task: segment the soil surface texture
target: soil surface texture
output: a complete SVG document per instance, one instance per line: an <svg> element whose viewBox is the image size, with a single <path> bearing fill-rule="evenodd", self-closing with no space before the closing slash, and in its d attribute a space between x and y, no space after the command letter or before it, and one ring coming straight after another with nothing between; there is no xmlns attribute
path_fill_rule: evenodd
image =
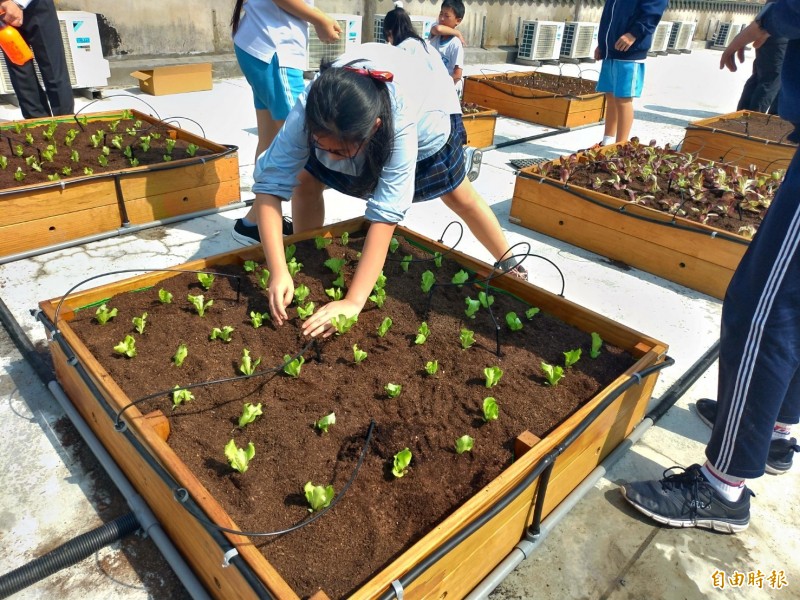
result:
<svg viewBox="0 0 800 600"><path fill-rule="evenodd" d="M18 127L6 126L0 130L0 190L98 175L129 169L135 166L164 165L168 162L192 157L188 141L176 139L176 128L133 118L123 118L111 120L93 120L90 116L82 120L80 116L74 121L37 121L36 125L19 122ZM211 150L199 146L192 154L198 157L213 154Z"/></svg>
<svg viewBox="0 0 800 600"><path fill-rule="evenodd" d="M564 75L557 75L545 73L533 72L521 75L517 73L513 74L508 74L498 77L485 80L490 86L494 82L499 82L516 85L534 90L542 91L561 96L578 96L592 94L596 94L596 82L588 79ZM535 97L536 93L531 96L526 95L526 97Z"/></svg>
<svg viewBox="0 0 800 600"><path fill-rule="evenodd" d="M714 129L731 132L754 138L764 139L791 145L797 145L786 139L794 129L793 125L777 116L758 113L746 113L745 115L733 118L722 118L710 125L706 126Z"/></svg>
<svg viewBox="0 0 800 600"><path fill-rule="evenodd" d="M466 297L477 299L479 290L471 281L461 287L449 283L461 267L446 257L438 268L430 253L401 239L399 250L388 255L385 270L386 301L381 309L370 300L351 331L314 344L301 336L299 316L278 329L269 321L254 329L249 314L268 312L266 294L259 286L260 267L247 274L240 265L221 267L211 288L204 291L195 274L178 274L153 288L111 297L106 306L119 312L104 326L95 319L96 306L77 311L71 324L97 359L133 401L155 393L157 397L137 404L142 414L160 408L172 424L169 445L245 532L280 532L311 517L303 490L308 481L321 486L333 485L336 495L333 507L316 520L288 534L250 538L302 598L322 589L332 598L345 598L510 465L514 439L527 429L541 438L636 362L631 354L603 343L599 357L590 359L591 335L541 312L528 319L524 313L531 306L496 289L491 310L499 326L500 356L496 355L495 326L488 309L481 307L473 320L465 315ZM322 250L311 241L297 243L295 259L303 265L294 282L309 287L308 301L322 305L336 275L322 263L332 257L345 259L345 282L350 282L364 238L360 232L345 245L338 238ZM169 389L238 376L243 349L248 349L260 375L190 389L195 399L174 407ZM541 362L564 366L564 352L581 348L582 356L555 387L546 384ZM231 439L242 449L252 442L256 451L245 473L233 471L223 450ZM241 429L237 423L245 403L261 404L263 415ZM393 457L407 447L413 455L403 478L392 475ZM283 373L284 357L300 354L305 358L298 378ZM112 350L128 334L136 339L137 356L128 358ZM481 406L486 397L496 398L500 418L485 423ZM201 319L186 297L199 294L214 301ZM484 368L498 366L504 374L497 385L487 390ZM473 451L458 455L454 441L466 434L475 439ZM432 270L437 282L431 295L421 292L422 272ZM209 339L213 328L234 327L230 342ZM504 317L512 310L521 318L523 329L511 332ZM337 421L323 434L313 424L333 412ZM474 332L475 345L463 350L459 333L465 328ZM172 360L180 343L189 351L181 367ZM147 312L144 333L135 332L131 320ZM415 343L423 321L431 332L424 344ZM393 323L383 338L376 331L387 316ZM385 388L391 383L403 386L398 397L390 397ZM361 364L354 363L354 344L368 356ZM159 288L174 294L170 304L159 302ZM438 373L427 375L426 362L438 360ZM414 256L407 271L402 270L402 257ZM367 444L371 421L375 426Z"/></svg>

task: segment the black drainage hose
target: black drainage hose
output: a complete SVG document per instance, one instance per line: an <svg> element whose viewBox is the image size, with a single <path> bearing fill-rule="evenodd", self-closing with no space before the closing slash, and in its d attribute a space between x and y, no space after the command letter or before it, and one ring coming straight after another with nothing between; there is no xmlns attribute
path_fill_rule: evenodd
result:
<svg viewBox="0 0 800 600"><path fill-rule="evenodd" d="M76 564L106 546L130 534L139 529L139 524L132 512L128 513L91 531L80 535L40 557L0 577L0 598L6 598L31 585L44 579L62 569Z"/></svg>

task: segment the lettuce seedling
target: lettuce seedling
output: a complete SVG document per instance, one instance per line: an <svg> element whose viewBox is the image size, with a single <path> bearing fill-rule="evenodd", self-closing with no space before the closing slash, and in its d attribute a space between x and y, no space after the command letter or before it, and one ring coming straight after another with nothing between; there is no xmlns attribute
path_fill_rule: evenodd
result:
<svg viewBox="0 0 800 600"><path fill-rule="evenodd" d="M296 245L292 244L291 244L285 247L285 259L287 262L289 261L295 256L296 252Z"/></svg>
<svg viewBox="0 0 800 600"><path fill-rule="evenodd" d="M264 321L269 321L271 317L270 316L269 312L262 313L255 311L251 311L249 316L252 326L257 329L263 325Z"/></svg>
<svg viewBox="0 0 800 600"><path fill-rule="evenodd" d="M335 274L340 274L343 268L346 263L346 260L342 258L330 258L324 261L324 265L328 268Z"/></svg>
<svg viewBox="0 0 800 600"><path fill-rule="evenodd" d="M233 326L228 326L226 325L221 328L215 327L212 330L209 339L212 340L219 339L227 344L232 340L231 335L234 330Z"/></svg>
<svg viewBox="0 0 800 600"><path fill-rule="evenodd" d="M471 297L466 297L465 301L467 308L465 309L465 313L468 318L474 319L476 314L481 307L480 301L472 299Z"/></svg>
<svg viewBox="0 0 800 600"><path fill-rule="evenodd" d="M122 354L127 357L131 358L135 357L137 353L136 348L136 342L134 338L130 335L126 335L123 341L114 346L114 350L118 353Z"/></svg>
<svg viewBox="0 0 800 600"><path fill-rule="evenodd" d="M268 284L270 276L270 273L268 269L264 268L261 272L259 276L259 284L262 289L268 289Z"/></svg>
<svg viewBox="0 0 800 600"><path fill-rule="evenodd" d="M341 236L341 242L343 246L347 246L349 243L349 232L345 231Z"/></svg>
<svg viewBox="0 0 800 600"><path fill-rule="evenodd" d="M16 181L20 182L24 180L26 176L26 173L22 171L21 167L18 166L13 176Z"/></svg>
<svg viewBox="0 0 800 600"><path fill-rule="evenodd" d="M215 276L210 273L197 273L197 278L201 285L205 290L209 290L214 282Z"/></svg>
<svg viewBox="0 0 800 600"><path fill-rule="evenodd" d="M263 414L261 402L255 405L251 403L245 403L243 406L243 410L238 421L238 427L243 428L247 425L254 422L258 416Z"/></svg>
<svg viewBox="0 0 800 600"><path fill-rule="evenodd" d="M530 320L534 318L534 316L540 312L540 309L536 307L530 307L525 311L525 315L528 320Z"/></svg>
<svg viewBox="0 0 800 600"><path fill-rule="evenodd" d="M332 238L328 238L320 236L316 236L314 239L315 246L318 251L323 249L332 243Z"/></svg>
<svg viewBox="0 0 800 600"><path fill-rule="evenodd" d="M404 272L408 272L408 270L409 266L413 259L413 255L405 255L401 260L400 264L401 268Z"/></svg>
<svg viewBox="0 0 800 600"><path fill-rule="evenodd" d="M590 358L595 358L599 357L603 342L601 337L597 332L592 332L591 335L592 340L590 354Z"/></svg>
<svg viewBox="0 0 800 600"><path fill-rule="evenodd" d="M304 487L304 493L307 501L310 507L308 512L317 512L328 507L331 503L335 496L335 492L332 485L324 486L314 486L310 480Z"/></svg>
<svg viewBox="0 0 800 600"><path fill-rule="evenodd" d="M564 371L563 367L551 365L542 361L541 366L543 371L548 384L548 385L552 386L556 386L562 377L563 377Z"/></svg>
<svg viewBox="0 0 800 600"><path fill-rule="evenodd" d="M186 154L191 157L194 157L196 153L199 148L199 146L192 143L189 143L186 149Z"/></svg>
<svg viewBox="0 0 800 600"><path fill-rule="evenodd" d="M204 317L206 311L209 307L213 305L213 299L209 299L208 301L204 301L204 295L188 295L188 299L190 303L194 306L197 312L200 317Z"/></svg>
<svg viewBox="0 0 800 600"><path fill-rule="evenodd" d="M301 320L305 320L309 318L313 314L315 307L315 302L310 302L303 306L298 306L297 309L298 316Z"/></svg>
<svg viewBox="0 0 800 600"><path fill-rule="evenodd" d="M488 309L494 302L494 295L488 294L484 291L480 291L478 294L478 299L482 307L483 307Z"/></svg>
<svg viewBox="0 0 800 600"><path fill-rule="evenodd" d="M393 254L397 251L400 245L400 244L396 237L393 236L390 241L389 246L389 252Z"/></svg>
<svg viewBox="0 0 800 600"><path fill-rule="evenodd" d="M294 291L294 300L297 305L303 304L310 293L310 289L304 284L299 284Z"/></svg>
<svg viewBox="0 0 800 600"><path fill-rule="evenodd" d="M354 344L352 348L354 356L354 363L359 364L367 359L368 353L358 348L358 344Z"/></svg>
<svg viewBox="0 0 800 600"><path fill-rule="evenodd" d="M432 361L427 361L425 365L425 369L426 373L430 376L434 376L438 371L439 364L437 359Z"/></svg>
<svg viewBox="0 0 800 600"><path fill-rule="evenodd" d="M136 332L143 334L146 324L146 320L149 313L145 312L139 317L132 317L132 323Z"/></svg>
<svg viewBox="0 0 800 600"><path fill-rule="evenodd" d="M392 326L393 322L390 317L385 317L377 329L377 333L379 337L383 338Z"/></svg>
<svg viewBox="0 0 800 600"><path fill-rule="evenodd" d="M293 278L302 270L303 264L298 262L296 258L292 257L287 263L287 268L289 272L291 277Z"/></svg>
<svg viewBox="0 0 800 600"><path fill-rule="evenodd" d="M257 267L258 266L256 262L252 260L246 260L243 264L243 270L246 272L255 272L255 271Z"/></svg>
<svg viewBox="0 0 800 600"><path fill-rule="evenodd" d="M314 426L318 429L323 433L328 433L328 429L336 422L335 412L333 412L325 416L324 416L315 422Z"/></svg>
<svg viewBox="0 0 800 600"><path fill-rule="evenodd" d="M420 345L424 344L427 340L430 334L429 328L426 322L423 322L418 329L418 331L415 340L415 344Z"/></svg>
<svg viewBox="0 0 800 600"><path fill-rule="evenodd" d="M183 389L176 385L173 389L172 393L173 409L182 404L186 402L193 401L195 398L191 391L187 389Z"/></svg>
<svg viewBox="0 0 800 600"><path fill-rule="evenodd" d="M239 367L239 371L245 375L249 376L254 374L256 367L261 363L261 358L259 358L254 361L253 362L250 356L249 350L245 348L243 352Z"/></svg>
<svg viewBox="0 0 800 600"><path fill-rule="evenodd" d="M474 332L463 327L460 331L460 342L463 350L465 350L471 347L475 342L474 336Z"/></svg>
<svg viewBox="0 0 800 600"><path fill-rule="evenodd" d="M434 252L434 263L437 268L441 268L442 264L443 256L440 252L436 251L438 252Z"/></svg>
<svg viewBox="0 0 800 600"><path fill-rule="evenodd" d="M412 453L408 448L404 448L403 450L394 455L393 460L392 474L397 478L401 478L406 474L412 458Z"/></svg>
<svg viewBox="0 0 800 600"><path fill-rule="evenodd" d="M374 290L383 289L385 288L387 279L382 270L377 278L375 283L373 287Z"/></svg>
<svg viewBox="0 0 800 600"><path fill-rule="evenodd" d="M499 419L499 407L494 397L486 397L483 401L482 407L483 417L484 421L487 422Z"/></svg>
<svg viewBox="0 0 800 600"><path fill-rule="evenodd" d="M102 325L106 324L109 320L113 318L118 314L118 308L109 309L106 303L102 303L96 311L95 315L96 320Z"/></svg>
<svg viewBox="0 0 800 600"><path fill-rule="evenodd" d="M435 276L432 271L428 270L422 273L422 279L421 288L424 293L428 293L436 282Z"/></svg>
<svg viewBox="0 0 800 600"><path fill-rule="evenodd" d="M569 368L575 364L581 357L582 353L582 349L578 348L563 353L565 357L565 367Z"/></svg>
<svg viewBox="0 0 800 600"><path fill-rule="evenodd" d="M457 272L452 278L451 282L461 288L465 282L469 280L469 275L466 271L462 269Z"/></svg>
<svg viewBox="0 0 800 600"><path fill-rule="evenodd" d="M505 315L505 319L508 326L512 331L518 331L522 329L523 325L521 321L515 312L511 311Z"/></svg>
<svg viewBox="0 0 800 600"><path fill-rule="evenodd" d="M456 451L459 455L472 450L474 445L474 440L471 436L467 435L463 435L455 441L455 447Z"/></svg>
<svg viewBox="0 0 800 600"><path fill-rule="evenodd" d="M249 442L246 449L238 448L233 438L225 446L224 451L225 455L228 460L231 467L238 472L243 473L248 469L249 463L255 454L255 448L253 443Z"/></svg>
<svg viewBox="0 0 800 600"><path fill-rule="evenodd" d="M284 363L283 371L288 375L294 378L299 377L301 370L303 363L304 365L305 360L303 356L300 356L294 359L293 360L291 355L286 354L283 358L285 365Z"/></svg>
<svg viewBox="0 0 800 600"><path fill-rule="evenodd" d="M181 367L188 354L188 349L185 343L181 343L173 356L173 360L176 366Z"/></svg>
<svg viewBox="0 0 800 600"><path fill-rule="evenodd" d="M343 314L341 314L336 317L332 318L331 321L332 326L336 329L337 335L341 335L350 331L350 330L357 321L357 315L348 318Z"/></svg>
<svg viewBox="0 0 800 600"><path fill-rule="evenodd" d="M382 308L385 302L386 298L386 292L384 288L376 288L373 293L373 294L369 296L369 300L375 303L378 308Z"/></svg>
<svg viewBox="0 0 800 600"><path fill-rule="evenodd" d="M387 383L384 388L389 398L395 398L399 396L402 390L402 385L398 384L391 383Z"/></svg>
<svg viewBox="0 0 800 600"><path fill-rule="evenodd" d="M344 273L342 270L332 282L333 287L344 287Z"/></svg>
<svg viewBox="0 0 800 600"><path fill-rule="evenodd" d="M325 289L326 295L330 297L332 300L337 301L341 300L344 296L343 291L340 287L334 287Z"/></svg>
<svg viewBox="0 0 800 600"><path fill-rule="evenodd" d="M499 382L502 377L503 373L502 369L496 366L484 368L485 383L485 387L488 388L494 387Z"/></svg>

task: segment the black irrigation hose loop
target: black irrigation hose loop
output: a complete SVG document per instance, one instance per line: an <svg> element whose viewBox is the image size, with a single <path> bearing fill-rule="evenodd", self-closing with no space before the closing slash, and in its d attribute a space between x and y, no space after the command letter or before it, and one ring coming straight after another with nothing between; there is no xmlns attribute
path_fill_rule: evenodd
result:
<svg viewBox="0 0 800 600"><path fill-rule="evenodd" d="M177 127L183 130L183 127L180 126L180 120L184 120L193 123L200 129L201 133L201 137L206 138L205 130L199 122L191 118L183 116L171 116L158 119L165 123L173 123Z"/></svg>
<svg viewBox="0 0 800 600"><path fill-rule="evenodd" d="M94 104L102 100L113 98L121 98L134 99L143 103L150 109L158 120L162 120L157 111L153 106L140 97L130 94L111 94L91 101L85 105L75 113L74 118L83 131L82 125L78 119L78 116L85 110Z"/></svg>
<svg viewBox="0 0 800 600"><path fill-rule="evenodd" d="M464 228L462 223L458 221L451 221L444 229L437 242L443 245L443 239L451 225L455 225L459 227L460 233L454 245L448 246L446 251L442 253L433 252L431 257L427 258L417 259L412 258L410 261L405 261L409 264L414 263L423 263L437 261L445 258L456 251L457 247L462 241L464 233ZM404 263L403 259L391 258L388 255L384 262L389 262Z"/></svg>
<svg viewBox="0 0 800 600"><path fill-rule="evenodd" d="M769 174L770 174L770 170L773 164L777 162L784 161L788 163L790 163L792 159L792 157L778 157L767 164L764 170L764 173ZM787 169L784 169L784 173L785 171Z"/></svg>
<svg viewBox="0 0 800 600"><path fill-rule="evenodd" d="M720 161L724 164L728 164L735 165L737 161L746 159L746 152L739 147L732 146L725 151L722 156ZM726 156L733 151L738 151L739 154L738 157L732 160L726 160Z"/></svg>
<svg viewBox="0 0 800 600"><path fill-rule="evenodd" d="M420 577L423 573L502 511L538 478L599 416L621 394L634 384L640 384L644 378L666 367L672 366L675 360L668 356L664 356L664 360L633 374L610 391L606 398L585 417L567 436L559 445L539 460L527 476L484 512L459 530L422 559L383 593L377 600L391 600L395 598L401 598L400 593Z"/></svg>
<svg viewBox="0 0 800 600"><path fill-rule="evenodd" d="M272 532L254 532L231 529L218 525L202 516L196 512L186 504L186 500L190 497L188 491L184 488L174 488L173 494L174 499L181 504L186 511L202 524L221 532L249 537L270 537L284 535L297 530L319 519L338 504L352 485L361 467L367 452L376 423L371 419L367 432L365 442L357 463L350 478L340 492L331 502L329 506L319 511L309 518L286 529Z"/></svg>
<svg viewBox="0 0 800 600"><path fill-rule="evenodd" d="M556 182L541 174L534 174L521 171L517 176L524 178L564 190L585 201L602 208L633 218L654 224L663 225L683 231L694 233L705 236L722 239L731 242L747 246L750 242L747 240L743 240L721 231L711 231L707 232L702 230L677 223L673 219L666 221L632 213L626 210L626 206L614 207L609 206L585 194L575 191L575 187L560 182Z"/></svg>
<svg viewBox="0 0 800 600"><path fill-rule="evenodd" d="M310 348L315 344L317 339L313 338L288 360L283 362L280 366L263 369L256 371L249 375L242 375L198 382L166 389L158 391L137 399L124 406L116 413L114 426L117 431L125 431L126 425L121 420L122 414L127 410L132 407L152 399L168 395L176 391L189 390L201 387L233 382L273 374L277 374L283 371L285 367L304 354Z"/></svg>

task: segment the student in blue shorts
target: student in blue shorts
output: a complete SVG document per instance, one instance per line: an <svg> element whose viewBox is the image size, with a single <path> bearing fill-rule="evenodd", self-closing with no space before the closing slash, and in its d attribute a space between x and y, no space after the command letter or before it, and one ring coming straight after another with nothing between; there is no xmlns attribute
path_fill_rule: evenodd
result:
<svg viewBox="0 0 800 600"><path fill-rule="evenodd" d="M645 68L644 61L652 43L652 35L667 5L668 0L607 0L601 16L595 60L603 60L596 90L606 94L605 130L602 145L629 140L634 115L633 98L641 97Z"/></svg>

